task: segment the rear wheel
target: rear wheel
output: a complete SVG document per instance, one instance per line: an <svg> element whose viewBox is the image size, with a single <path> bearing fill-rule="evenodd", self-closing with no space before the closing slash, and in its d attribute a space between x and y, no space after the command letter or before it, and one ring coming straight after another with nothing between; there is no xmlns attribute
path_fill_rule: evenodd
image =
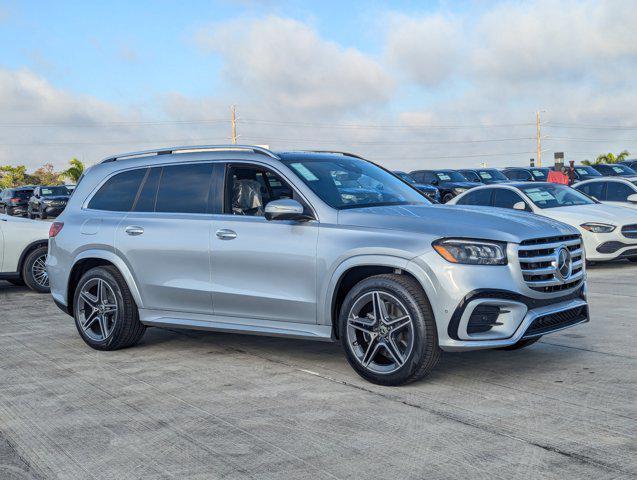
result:
<svg viewBox="0 0 637 480"><path fill-rule="evenodd" d="M528 339L523 339L512 345L497 348L500 350L509 350L507 351L518 350L527 347L534 344L540 340L541 336L540 337L536 337Z"/></svg>
<svg viewBox="0 0 637 480"><path fill-rule="evenodd" d="M92 268L81 277L74 295L74 316L77 329L83 340L91 347L98 350L116 350L134 345L141 339L145 331L145 327L139 320L138 309L127 285L121 274L115 267L109 266Z"/></svg>
<svg viewBox="0 0 637 480"><path fill-rule="evenodd" d="M339 319L339 334L348 362L360 376L373 383L394 386L412 382L425 376L437 363L440 355L436 327L431 307L420 285L413 278L402 275L387 274L374 276L361 281L347 294L342 306Z"/></svg>
<svg viewBox="0 0 637 480"><path fill-rule="evenodd" d="M29 253L26 258L22 270L22 279L29 288L40 293L47 293L50 291L49 284L49 279L45 264L48 250L47 246L40 246Z"/></svg>

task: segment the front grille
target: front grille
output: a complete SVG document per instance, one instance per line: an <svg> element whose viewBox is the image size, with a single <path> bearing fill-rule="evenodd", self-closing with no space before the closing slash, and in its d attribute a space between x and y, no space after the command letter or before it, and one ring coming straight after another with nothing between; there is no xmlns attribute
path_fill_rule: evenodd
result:
<svg viewBox="0 0 637 480"><path fill-rule="evenodd" d="M631 225L627 225L623 227L622 228L622 233L625 237L630 238L637 238L637 224L633 224Z"/></svg>
<svg viewBox="0 0 637 480"><path fill-rule="evenodd" d="M524 335L526 337L541 335L584 321L588 318L588 310L586 305L582 305L571 309L541 316L535 319L528 328Z"/></svg>
<svg viewBox="0 0 637 480"><path fill-rule="evenodd" d="M548 293L566 290L574 287L579 284L584 275L584 257L580 235L563 236L534 239L523 241L518 248L518 257L524 280L529 287L536 291ZM562 279L558 274L556 266L556 251L563 246L569 249L572 261L572 272L568 278Z"/></svg>

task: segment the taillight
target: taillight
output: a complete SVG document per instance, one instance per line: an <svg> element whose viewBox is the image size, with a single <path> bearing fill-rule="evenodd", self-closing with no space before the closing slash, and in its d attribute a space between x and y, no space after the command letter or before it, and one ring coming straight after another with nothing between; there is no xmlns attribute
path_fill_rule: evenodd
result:
<svg viewBox="0 0 637 480"><path fill-rule="evenodd" d="M62 230L64 223L62 222L53 222L50 227L49 232L49 238L52 238L58 235L58 233Z"/></svg>
<svg viewBox="0 0 637 480"><path fill-rule="evenodd" d="M20 198L11 198L10 201L12 203L18 203L20 202Z"/></svg>

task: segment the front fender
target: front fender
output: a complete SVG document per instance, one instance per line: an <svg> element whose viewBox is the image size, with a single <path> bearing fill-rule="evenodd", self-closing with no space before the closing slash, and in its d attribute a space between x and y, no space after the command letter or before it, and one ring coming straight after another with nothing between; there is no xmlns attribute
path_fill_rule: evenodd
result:
<svg viewBox="0 0 637 480"><path fill-rule="evenodd" d="M92 258L105 260L113 264L120 272L124 278L129 289L138 307L143 309L143 302L132 273L123 259L114 253L106 250L90 249L83 251L76 256L73 263L73 269L77 263L84 259Z"/></svg>

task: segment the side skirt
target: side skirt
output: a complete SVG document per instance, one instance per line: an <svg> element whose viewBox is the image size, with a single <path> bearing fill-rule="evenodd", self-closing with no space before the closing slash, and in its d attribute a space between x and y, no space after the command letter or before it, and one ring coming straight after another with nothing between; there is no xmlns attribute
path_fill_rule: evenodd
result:
<svg viewBox="0 0 637 480"><path fill-rule="evenodd" d="M266 320L224 316L220 316L197 314L182 314L175 312L139 309L140 322L148 326L181 328L188 329L227 332L267 336L271 336L333 342L331 326L327 325L270 321Z"/></svg>

